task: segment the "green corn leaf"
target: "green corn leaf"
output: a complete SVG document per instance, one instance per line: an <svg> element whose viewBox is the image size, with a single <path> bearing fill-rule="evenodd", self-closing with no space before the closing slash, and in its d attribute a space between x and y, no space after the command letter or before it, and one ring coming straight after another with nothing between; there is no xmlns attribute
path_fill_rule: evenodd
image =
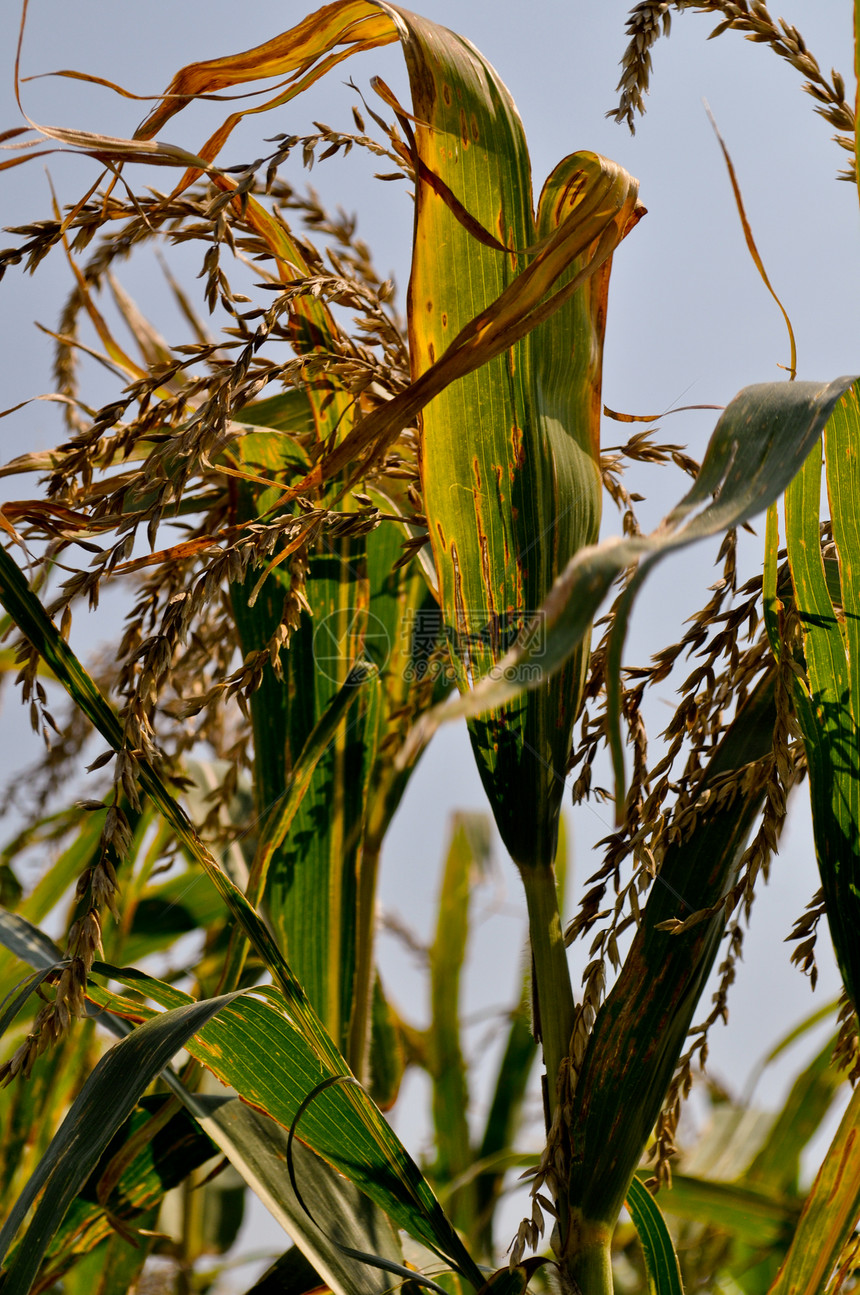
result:
<svg viewBox="0 0 860 1295"><path fill-rule="evenodd" d="M0 1005L0 1039L2 1037L28 1001L54 969L48 968L29 975L10 992Z"/></svg>
<svg viewBox="0 0 860 1295"><path fill-rule="evenodd" d="M423 582L408 571L392 572L401 542L391 524L370 535L329 540L322 534L311 552L303 591L310 613L303 615L281 663L282 678L269 666L251 700L258 803L269 818L255 860L253 898L260 897L282 945L288 948L304 988L355 1069L363 1071L372 981L372 934L379 841L367 832L372 803L386 804L387 791L382 771L391 761L378 761L381 736L393 727L390 678L401 672L398 618L410 596ZM254 570L233 592L234 609L244 652L264 649L280 621L289 579L279 565L262 580ZM244 438L232 453L243 469L269 478L289 479L289 462L281 456L290 444L270 431ZM240 495L244 515L257 515L270 506L272 493L243 485Z"/></svg>
<svg viewBox="0 0 860 1295"><path fill-rule="evenodd" d="M210 1140L237 1170L273 1216L295 1240L338 1295L373 1295L388 1289L391 1281L341 1252L338 1245L371 1251L395 1262L401 1258L399 1243L384 1214L364 1195L301 1144L293 1145L299 1181L306 1204L319 1219L338 1218L335 1241L311 1222L296 1198L286 1170L286 1131L259 1110L231 1098L212 1098L190 1092L167 1070L162 1075ZM63 1237L81 1233L97 1239L110 1227L102 1210L77 1200L51 1250L58 1274L64 1265ZM46 959L50 946L32 940L30 924L18 916L0 911L0 940L22 950L29 962ZM145 1204L153 1189L145 1156L129 1167L118 1185L128 1205ZM170 1007L178 1007L191 1000L153 981ZM127 1033L125 1021L100 1008L100 1021L110 1028L118 1025ZM29 1096L37 1082L36 1076L29 1085L19 1085L15 1092ZM114 969L96 962L93 970L110 976ZM139 976L130 981L145 991L150 982ZM169 1158L165 1162L159 1173L169 1176ZM177 1151L187 1157L184 1141ZM133 1012L140 1013L140 1004L133 1004ZM29 1122L21 1137L30 1135Z"/></svg>
<svg viewBox="0 0 860 1295"><path fill-rule="evenodd" d="M809 770L815 844L830 929L839 969L856 1010L860 1001L860 942L856 939L860 918L860 501L860 465L857 448L860 431L860 381L845 393L825 426L824 449L833 538L838 553L841 607L837 613L828 590L819 537L821 453L816 447L786 494L786 542L794 592L794 603L801 629L807 679L795 682L795 697Z"/></svg>
<svg viewBox="0 0 860 1295"><path fill-rule="evenodd" d="M640 1179L633 1177L626 1199L626 1205L638 1234L645 1261L649 1295L682 1295L683 1289L678 1261L667 1226L657 1203Z"/></svg>
<svg viewBox="0 0 860 1295"><path fill-rule="evenodd" d="M99 815L78 810L73 815L78 821L79 829L74 837L52 865L39 879L32 891L22 902L17 911L37 926L45 917L97 856L103 821ZM12 858L30 843L25 840L16 839L9 846ZM47 834L51 832L51 820L44 825ZM40 835L37 830L36 840Z"/></svg>
<svg viewBox="0 0 860 1295"><path fill-rule="evenodd" d="M0 1263L5 1259L12 1240L38 1197L39 1201L26 1233L26 1244L21 1246L5 1273L4 1292L8 1295L26 1295L48 1246L71 1203L95 1167L106 1146L146 1088L193 1032L231 1001L229 996L200 1003L187 1004L148 1022L119 1043L96 1065L40 1164L13 1207L0 1234Z"/></svg>
<svg viewBox="0 0 860 1295"><path fill-rule="evenodd" d="M786 1258L769 1290L768 1295L820 1295L833 1272L845 1245L850 1239L860 1217L860 1158L857 1154L857 1132L860 1125L860 1087L856 1087L807 1199Z"/></svg>
<svg viewBox="0 0 860 1295"><path fill-rule="evenodd" d="M97 1059L98 1051L94 1036L93 1022L85 1021L58 1043L39 1062L29 1080L11 1085L3 1091L3 1099L0 1105L0 1199L11 1203L24 1187L45 1152L64 1115L85 1077ZM18 1028L22 1031L15 1041L21 1040L28 1027L25 1019Z"/></svg>
<svg viewBox="0 0 860 1295"><path fill-rule="evenodd" d="M345 1065L260 916L216 861L155 769L144 760L137 765L140 783L159 809L186 850L204 869L265 965L269 968L306 1033L323 1058L327 1058L336 1072ZM12 614L16 623L39 653L51 664L57 677L83 712L116 751L122 750L123 735L117 718L91 678L63 639L33 592L28 589L19 570L6 551L0 547L0 600Z"/></svg>
<svg viewBox="0 0 860 1295"><path fill-rule="evenodd" d="M523 130L508 92L488 65L461 39L409 14L407 57L411 80L418 158L437 181L419 184L410 290L411 350L414 376L425 373L475 319L493 317L505 292L513 290L531 261L526 250L567 230L569 243L554 287L562 289L595 261L593 276L558 310L521 341L442 391L423 411L422 481L446 633L461 690L488 673L525 628L556 576L578 548L597 540L602 489L598 470L601 360L608 273L604 238L607 230L620 242L635 208L636 184L625 172L592 154L573 154L548 179L533 216L528 152ZM503 839L518 866L553 863L563 780L588 647L584 642L556 681L543 687L539 696L472 723L469 730L478 767ZM490 246L462 216L461 208L495 239Z"/></svg>
<svg viewBox="0 0 860 1295"><path fill-rule="evenodd" d="M245 1293L245 1295L282 1295L282 1291L289 1291L293 1295L314 1295L320 1288L320 1277L315 1268L297 1246L292 1246L279 1257ZM336 1288L336 1295L340 1295Z"/></svg>
<svg viewBox="0 0 860 1295"><path fill-rule="evenodd" d="M727 1183L673 1172L671 1188L661 1192L660 1199L665 1213L679 1218L693 1220L724 1231L756 1248L784 1246L789 1242L800 1212L800 1203L792 1198L782 1197L776 1191L749 1187L741 1183Z"/></svg>
<svg viewBox="0 0 860 1295"><path fill-rule="evenodd" d="M62 951L53 941L31 922L19 914L0 908L0 943L17 958L40 970L49 970L63 961Z"/></svg>
<svg viewBox="0 0 860 1295"><path fill-rule="evenodd" d="M194 931L209 930L226 920L228 911L219 895L206 876L199 871L188 869L171 876L163 883L146 887L135 905L133 925L118 947L111 937L116 933L105 931L106 955L115 960L121 951L122 960L135 964L151 954L172 947L178 936Z"/></svg>
<svg viewBox="0 0 860 1295"><path fill-rule="evenodd" d="M767 1138L744 1174L744 1182L752 1186L762 1185L787 1195L797 1192L801 1154L815 1134L832 1106L835 1095L848 1077L833 1064L833 1055L838 1036L832 1036L796 1078Z"/></svg>
<svg viewBox="0 0 860 1295"><path fill-rule="evenodd" d="M147 1223L140 1216L158 1207L166 1192L184 1180L190 1172L212 1158L217 1149L184 1110L175 1103L166 1110L167 1100L164 1096L143 1098L103 1152L99 1163L71 1205L46 1255L42 1276L57 1280L84 1255L113 1235L115 1222L136 1228ZM114 1179L107 1194L100 1179L103 1174ZM122 1162L120 1171L112 1175L114 1157ZM135 1142L134 1154L129 1157L127 1147L132 1138ZM123 1253L121 1249L110 1261L117 1264Z"/></svg>
<svg viewBox="0 0 860 1295"><path fill-rule="evenodd" d="M394 1263L403 1262L397 1235L383 1212L344 1178L300 1143L292 1147L300 1193L311 1218L298 1202L286 1169L287 1132L266 1115L234 1098L211 1098L188 1094L188 1103L202 1126L297 1245L335 1295L385 1295L392 1285L389 1276L343 1253L343 1248L370 1251Z"/></svg>
<svg viewBox="0 0 860 1295"><path fill-rule="evenodd" d="M285 1012L282 996L269 985L243 992L238 1000L230 1002L200 1033L185 1044L186 1050L252 1105L265 1112L285 1128L290 1128L306 1097L322 1083L331 1083L302 1115L299 1133L303 1141L375 1201L396 1223L447 1260L474 1285L481 1286L482 1278L413 1160L366 1095L355 1084L343 1066L327 1068ZM188 1003L186 994L129 968L100 967L100 972L130 986L168 1008ZM147 1009L92 986L87 991L97 1005L140 1019L148 1014Z"/></svg>
<svg viewBox="0 0 860 1295"><path fill-rule="evenodd" d="M108 1295L112 1292L134 1291L149 1255L156 1245L156 1236L147 1236L147 1232L156 1233L158 1225L158 1210L154 1209L138 1217L134 1242L128 1241L115 1231L104 1244L74 1265L63 1277L63 1295Z"/></svg>

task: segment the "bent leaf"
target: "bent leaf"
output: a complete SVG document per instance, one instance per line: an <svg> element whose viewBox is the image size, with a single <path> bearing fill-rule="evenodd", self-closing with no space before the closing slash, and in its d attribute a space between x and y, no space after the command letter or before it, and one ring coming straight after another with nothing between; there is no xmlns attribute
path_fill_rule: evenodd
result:
<svg viewBox="0 0 860 1295"><path fill-rule="evenodd" d="M389 1277L343 1254L341 1247L370 1250L395 1262L402 1259L397 1235L383 1213L355 1187L300 1143L293 1148L302 1195L314 1219L299 1206L286 1171L286 1132L266 1115L234 1098L208 1098L189 1093L187 1102L201 1125L304 1254L336 1295L383 1295L392 1287Z"/></svg>
<svg viewBox="0 0 860 1295"><path fill-rule="evenodd" d="M478 1288L483 1279L414 1161L366 1094L354 1082L343 1064L325 1063L289 1017L281 994L271 985L245 991L184 1046L186 1050L249 1103L289 1129L307 1096L326 1080L332 1083L302 1114L300 1138L378 1204L393 1221L435 1251ZM169 1008L188 1003L187 995L136 970L104 967L100 970ZM87 992L96 1004L139 1020L149 1010L91 984Z"/></svg>
<svg viewBox="0 0 860 1295"><path fill-rule="evenodd" d="M422 480L446 638L461 691L488 673L528 625L556 576L577 550L596 541L600 521L599 432L602 348L611 253L634 219L637 183L619 167L593 154L573 154L550 175L533 217L527 151L520 121L506 91L488 67L462 58L463 43L448 32L425 53L426 40L407 47L420 157L508 247L508 255L479 244L431 185L419 185L410 293L410 335L413 371L420 381L441 356L449 357L471 331L482 340L504 325L505 311L522 312L530 288L537 306L552 285L559 294L577 286L563 304L524 337L438 394L422 414ZM503 840L518 866L552 863L566 766L588 650L584 639L564 669L540 694L470 725L473 750ZM552 279L539 265L553 247ZM525 249L544 241L543 251L532 261ZM410 17L410 30L421 36L426 25Z"/></svg>
<svg viewBox="0 0 860 1295"><path fill-rule="evenodd" d="M847 376L826 384L803 382L762 384L746 388L728 404L712 435L698 478L691 489L649 536L611 539L579 551L556 581L540 610L542 634L526 641L513 647L490 673L461 698L451 700L428 715L416 727L406 752L426 742L441 722L456 718L477 716L510 702L529 689L537 688L562 667L589 631L590 624L611 586L626 569L647 559L637 576L638 583L653 562L693 542L742 524L766 508L788 486L821 434L836 405L855 379ZM617 618L611 653L618 664L632 602L638 584L634 584ZM619 780L616 800L623 802L623 788ZM616 754L621 739L615 732Z"/></svg>

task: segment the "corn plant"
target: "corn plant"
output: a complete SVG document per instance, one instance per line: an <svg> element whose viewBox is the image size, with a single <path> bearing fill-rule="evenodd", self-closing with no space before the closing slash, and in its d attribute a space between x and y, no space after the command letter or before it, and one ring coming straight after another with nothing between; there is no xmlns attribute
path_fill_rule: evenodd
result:
<svg viewBox="0 0 860 1295"><path fill-rule="evenodd" d="M796 1183L800 1135L773 1134L725 1187L703 1170L671 1177L679 1109L730 985L757 883L778 840L789 790L808 773L822 892L797 926L797 960L812 971L815 924L826 916L846 990L837 1052L856 1078L860 835L857 465L860 378L787 379L745 388L720 415L702 463L639 432L616 455L601 454L602 356L613 255L642 217L637 181L609 159L582 150L560 161L534 200L523 127L501 78L464 38L383 0L336 0L256 49L181 68L131 140L63 128L43 129L43 144L96 158L104 174L78 201L14 233L1 268L66 257L76 283L56 329L56 380L67 428L56 450L20 454L3 473L39 476L43 493L4 505L0 595L16 645L7 655L48 751L28 786L32 813L2 859L3 1026L14 1040L4 1066L2 1180L11 1208L0 1236L4 1293L131 1289L159 1244L158 1209L173 1187L185 1193L173 1257L186 1282L202 1253L227 1249L236 1227L236 1186L194 1194L214 1156L260 1197L294 1242L253 1290L384 1292L397 1282L444 1291L611 1293L627 1205L649 1291L680 1291L682 1271L652 1187L675 1213L713 1226L725 1242L722 1265L684 1262L691 1281L726 1273L742 1291L816 1291L850 1272L860 1193L855 1161L856 1095L805 1204ZM435 1015L424 1033L407 1024L375 967L376 891L382 842L417 760L439 724L464 716L489 807L522 881L530 963L481 1138L472 1140L459 1020L459 973L469 938L468 892L486 849L486 828L466 818L453 831L428 963ZM414 189L413 255L405 321L351 222L294 188L290 167L364 149ZM352 129L277 136L252 164L228 161L229 136L242 117L285 106L351 54L399 41L410 78L408 109L380 80L354 106ZM721 578L687 632L643 671L622 671L625 633L637 593L653 564L697 540L721 534ZM593 759L604 744L613 758L617 822L566 932L561 919L559 816L568 773L578 802L592 794ZM841 77L825 78L794 27L774 23L763 3L696 3L791 61L858 166L855 124ZM167 271L189 340L170 347L120 285L122 261L156 245L202 251L201 303ZM532 1060L541 1052L545 1145L527 1161L531 1209L503 1259L494 1215L516 1139ZM420 1168L386 1121L407 1064L425 1067L434 1087L435 1161ZM641 532L622 468L642 457L688 470L692 486L651 534ZM78 611L118 580L128 591L129 612L112 654L86 669L74 647ZM647 86L650 47L678 4L649 0L632 11L618 120L631 119ZM640 707L643 691L695 652L660 759L651 762ZM203 142L177 146L162 135L188 103L238 89L252 93ZM762 573L739 582L735 530L767 510ZM79 773L95 729L99 792L56 808L64 785ZM93 353L118 382L113 399L93 408L78 370ZM755 1206L774 1240L753 1276L740 1214ZM16 864L32 850L56 858L25 897ZM837 1084L819 1058L807 1079L821 1116ZM599 540L603 489L624 511L621 536ZM591 954L581 986L572 986L565 946L587 939ZM139 164L172 169L167 192L132 185ZM694 1026L698 1003L725 941L713 1010ZM172 949L181 934L198 936L191 969ZM42 929L62 898L62 944ZM55 720L57 688L70 698L69 713ZM830 516L820 511L822 452ZM612 597L597 643L591 626Z"/></svg>

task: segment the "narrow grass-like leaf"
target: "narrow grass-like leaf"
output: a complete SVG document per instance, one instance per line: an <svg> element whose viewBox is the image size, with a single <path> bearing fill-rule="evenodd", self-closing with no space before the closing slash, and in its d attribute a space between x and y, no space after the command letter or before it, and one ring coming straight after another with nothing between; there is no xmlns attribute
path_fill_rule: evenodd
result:
<svg viewBox="0 0 860 1295"><path fill-rule="evenodd" d="M46 819L33 828L25 829L10 841L4 850L4 857L11 860L33 845L48 843L77 822L78 829L73 838L41 876L33 888L16 909L19 914L34 924L34 931L59 900L77 881L97 851L103 822L99 815L80 810L72 810Z"/></svg>
<svg viewBox="0 0 860 1295"><path fill-rule="evenodd" d="M657 1203L640 1180L634 1176L626 1198L626 1205L638 1234L645 1262L649 1295L683 1295L683 1289L678 1261L666 1223Z"/></svg>
<svg viewBox="0 0 860 1295"><path fill-rule="evenodd" d="M41 1195L23 1245L5 1274L4 1291L8 1295L26 1295L47 1248L74 1197L97 1164L98 1159L143 1092L188 1038L230 1002L229 996L180 1007L146 1023L114 1047L95 1067L42 1161L10 1213L0 1235L0 1262L5 1258L11 1242L37 1198Z"/></svg>
<svg viewBox="0 0 860 1295"><path fill-rule="evenodd" d="M55 968L51 967L28 975L0 1004L0 1039L6 1031L27 1002L52 972Z"/></svg>
<svg viewBox="0 0 860 1295"><path fill-rule="evenodd" d="M323 532L311 543L304 596L310 614L303 614L276 671L268 665L250 704L254 733L256 799L267 823L253 869L252 902L262 902L281 945L289 949L298 978L341 1050L347 1051L356 993L356 950L362 842L368 803L368 783L380 735L379 682L377 671L364 660L369 598L365 537L328 539ZM286 567L279 563L264 576L253 570L230 591L244 653L266 649L281 620L292 580ZM242 468L271 479L289 480L289 442L270 431L242 439L234 453ZM239 495L242 516L258 516L271 506L273 492L243 485Z"/></svg>
<svg viewBox="0 0 860 1295"><path fill-rule="evenodd" d="M857 1151L858 1128L860 1124L860 1085L854 1091L804 1206L789 1252L767 1295L819 1295L824 1290L845 1245L851 1236L860 1217L860 1156Z"/></svg>
<svg viewBox="0 0 860 1295"><path fill-rule="evenodd" d="M260 835L246 893L250 902L257 905L265 892L269 866L288 834L304 797L310 786L319 763L335 741L344 719L361 694L362 685L377 674L376 667L360 660L353 666L306 738L281 797L271 806ZM237 947L228 954L224 975L227 980L237 979L241 966L242 956ZM240 933L233 937L233 945L241 938L243 950L247 946Z"/></svg>
<svg viewBox="0 0 860 1295"><path fill-rule="evenodd" d="M468 942L471 892L488 865L490 845L489 819L484 815L457 814L452 817L450 842L442 876L434 938L429 950L431 1018L427 1042L433 1086L432 1103L437 1157L434 1171L440 1182L447 1183L464 1173L473 1159L468 1113L469 1099L466 1063L461 1047L460 980ZM451 1199L448 1208L455 1225L468 1234L474 1219L474 1205L468 1188Z"/></svg>
<svg viewBox="0 0 860 1295"><path fill-rule="evenodd" d="M144 760L137 765L140 781L191 856L202 865L264 963L270 969L292 1010L319 1052L337 1072L344 1063L259 915L213 857L156 770ZM123 744L122 730L114 713L50 619L36 596L28 589L21 573L6 551L0 547L0 600L34 647L51 665L57 677L86 716L115 750L121 751Z"/></svg>
<svg viewBox="0 0 860 1295"><path fill-rule="evenodd" d="M48 970L63 961L63 953L56 944L38 928L26 919L5 909L0 909L0 942L17 957L38 969Z"/></svg>
<svg viewBox="0 0 860 1295"><path fill-rule="evenodd" d="M147 1223L140 1215L159 1206L166 1192L215 1155L216 1147L182 1108L162 1097L144 1097L104 1152L92 1175L73 1202L46 1255L40 1281L57 1280L86 1253L115 1233L115 1223L138 1227Z"/></svg>
<svg viewBox="0 0 860 1295"><path fill-rule="evenodd" d="M796 1193L798 1187L801 1155L818 1130L832 1105L837 1092L848 1077L832 1063L838 1035L830 1038L796 1078L765 1141L750 1164L744 1176L744 1182L752 1186L761 1185L784 1194Z"/></svg>
<svg viewBox="0 0 860 1295"><path fill-rule="evenodd" d="M317 1228L312 1227L293 1194L286 1168L286 1131L263 1113L233 1098L212 1098L192 1093L167 1069L161 1075L215 1145L222 1152L289 1235L297 1239L320 1273L343 1295L370 1295L387 1290L390 1284L340 1253ZM399 1243L384 1215L347 1180L334 1172L301 1144L294 1148L307 1202L327 1219L336 1199L339 1237L346 1244L376 1251L396 1260L400 1256ZM0 940L11 931L11 937L30 962L45 955L39 942L22 940L30 931L29 925L15 915L0 911ZM99 1022L124 1037L130 1028L122 1018L102 1009ZM176 992L168 1001L175 1008L191 1001ZM111 976L115 969L97 962L94 966L95 973ZM140 977L131 980L145 991L149 981ZM93 1218L105 1216L98 1210ZM134 1201L140 1199L135 1187Z"/></svg>

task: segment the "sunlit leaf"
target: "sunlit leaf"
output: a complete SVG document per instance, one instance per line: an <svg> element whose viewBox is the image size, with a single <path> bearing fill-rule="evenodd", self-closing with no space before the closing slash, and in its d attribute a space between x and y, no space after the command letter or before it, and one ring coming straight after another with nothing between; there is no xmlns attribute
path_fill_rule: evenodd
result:
<svg viewBox="0 0 860 1295"><path fill-rule="evenodd" d="M857 448L860 435L860 383L841 398L825 428L824 448L833 540L838 554L841 604L838 613L828 590L820 543L821 453L816 447L786 493L786 541L794 591L794 602L802 633L807 679L795 681L795 696L809 770L816 854L827 906L827 916L839 968L856 1010L860 999L860 948L856 936L860 915L860 504L860 462Z"/></svg>
<svg viewBox="0 0 860 1295"><path fill-rule="evenodd" d="M645 1258L649 1295L682 1295L683 1289L678 1261L667 1226L657 1203L640 1180L634 1177L626 1198L626 1205L637 1231Z"/></svg>
<svg viewBox="0 0 860 1295"><path fill-rule="evenodd" d="M145 1089L192 1033L231 1001L226 997L186 1005L148 1022L119 1043L98 1063L78 1096L42 1161L13 1207L0 1234L0 1262L6 1257L10 1244L36 1199L40 1198L28 1227L26 1245L19 1249L5 1275L4 1290L9 1295L26 1295L46 1250L68 1208L97 1163L98 1159Z"/></svg>
<svg viewBox="0 0 860 1295"><path fill-rule="evenodd" d="M856 1148L858 1125L860 1121L860 1087L856 1087L836 1134L828 1150L805 1204L787 1256L767 1295L820 1295L832 1273L843 1249L853 1232L860 1217L860 1160Z"/></svg>

